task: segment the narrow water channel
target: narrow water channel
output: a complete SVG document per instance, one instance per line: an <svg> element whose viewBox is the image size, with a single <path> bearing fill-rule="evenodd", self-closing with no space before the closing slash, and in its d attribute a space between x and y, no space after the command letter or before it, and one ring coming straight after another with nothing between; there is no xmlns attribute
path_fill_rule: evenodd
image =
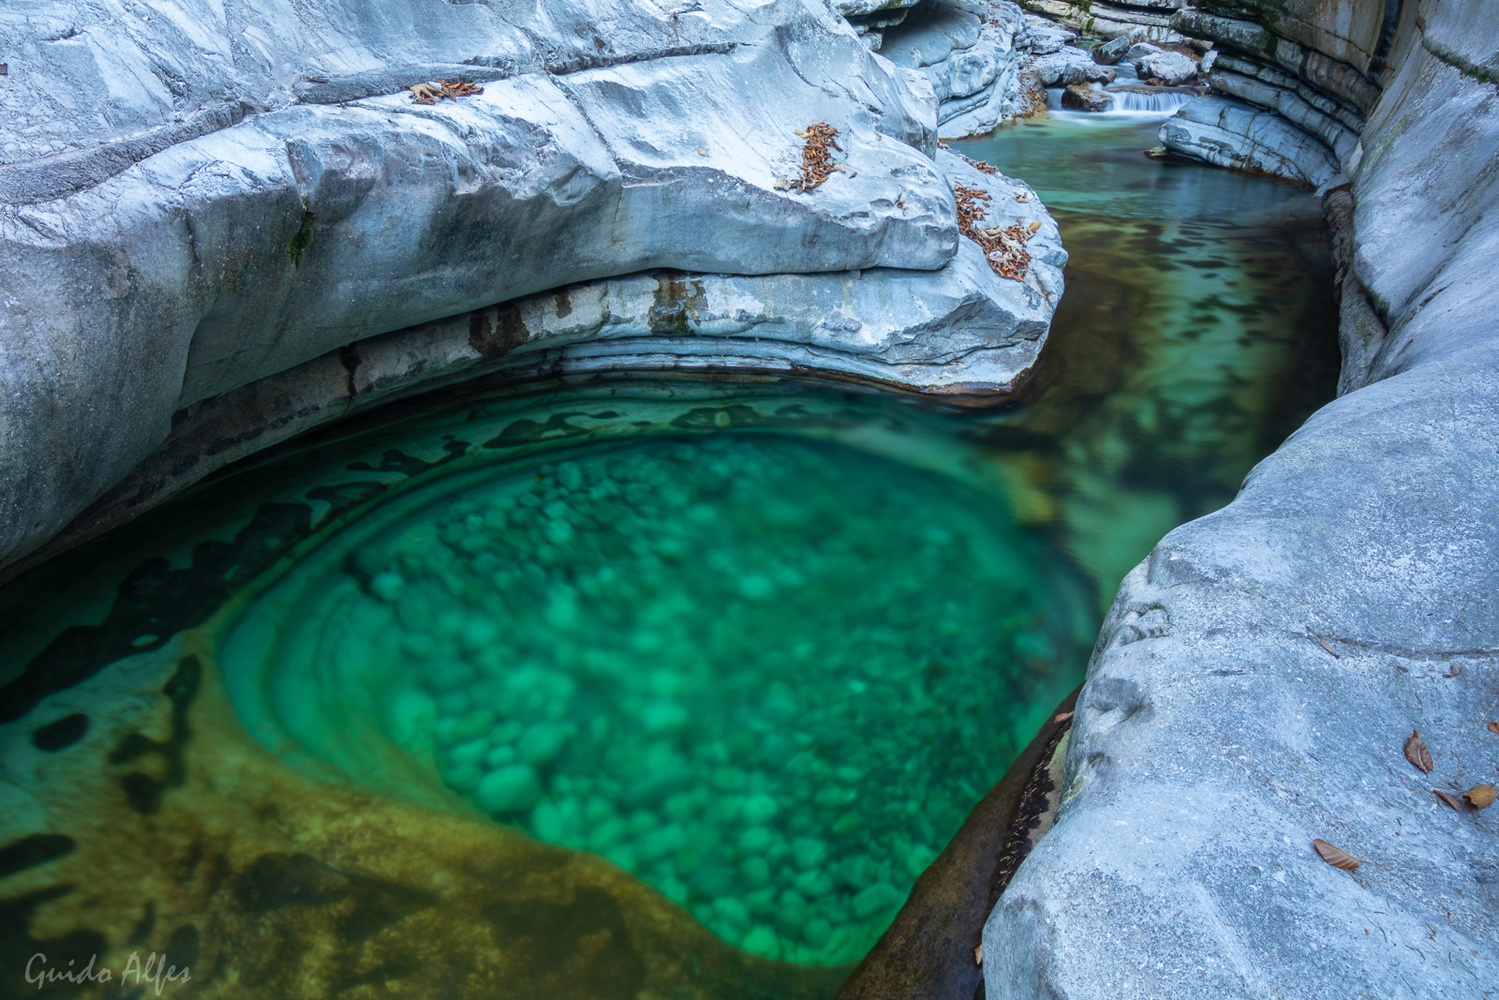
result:
<svg viewBox="0 0 1499 1000"><path fill-rule="evenodd" d="M1079 682L1100 616L1121 577L1170 527L1227 503L1247 470L1333 393L1336 362L1327 239L1314 197L1276 182L1143 157L1157 123L1143 117L1057 115L954 146L1031 182L1059 220L1070 257L1067 292L1037 374L1014 405L986 415L948 413L906 401L791 384L733 385L645 379L514 389L475 387L378 412L246 461L103 541L39 569L0 591L0 761L34 815L77 817L89 809L73 789L48 786L26 754L55 753L47 727L109 714L109 701L191 658L200 681L226 693L246 758L267 750L287 775L525 834L607 859L682 907L720 940L759 956L815 967L855 962L884 930L919 875L1061 697ZM224 857L254 854L258 826L220 832ZM577 956L560 947L520 977L541 985ZM557 859L515 861L513 882L544 878ZM289 884L250 897L273 909L301 890ZM107 938L139 912L95 913ZM187 807L212 812L220 800L188 784ZM109 851L109 831L94 829L90 851Z"/></svg>

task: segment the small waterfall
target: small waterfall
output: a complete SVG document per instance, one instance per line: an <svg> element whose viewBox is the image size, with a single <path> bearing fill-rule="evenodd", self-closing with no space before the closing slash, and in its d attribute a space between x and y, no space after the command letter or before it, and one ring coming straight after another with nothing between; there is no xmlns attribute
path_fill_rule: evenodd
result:
<svg viewBox="0 0 1499 1000"><path fill-rule="evenodd" d="M1130 114L1170 115L1193 98L1193 93L1174 90L1146 90L1142 89L1116 90L1106 91L1114 102L1109 113Z"/></svg>

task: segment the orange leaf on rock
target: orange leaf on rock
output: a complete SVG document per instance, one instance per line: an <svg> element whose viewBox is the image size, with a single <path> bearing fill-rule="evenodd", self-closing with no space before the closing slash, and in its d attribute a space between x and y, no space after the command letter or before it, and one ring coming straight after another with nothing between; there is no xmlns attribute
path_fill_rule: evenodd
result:
<svg viewBox="0 0 1499 1000"><path fill-rule="evenodd" d="M1433 794L1441 801L1456 811L1461 811L1463 807L1461 801L1454 796L1442 791L1433 789Z"/></svg>
<svg viewBox="0 0 1499 1000"><path fill-rule="evenodd" d="M1496 791L1493 785L1485 783L1476 786L1468 791L1464 797L1475 809L1483 809L1494 803L1496 799Z"/></svg>
<svg viewBox="0 0 1499 1000"><path fill-rule="evenodd" d="M1492 732L1499 734L1499 721L1490 721L1488 724L1488 729Z"/></svg>
<svg viewBox="0 0 1499 1000"><path fill-rule="evenodd" d="M1408 738L1404 746L1404 755L1412 764L1425 773L1431 772L1434 766L1432 757L1418 731L1413 731L1412 737Z"/></svg>
<svg viewBox="0 0 1499 1000"><path fill-rule="evenodd" d="M1318 838L1313 841L1314 848L1318 854L1326 863L1342 870L1351 871L1360 866L1363 862L1322 839Z"/></svg>

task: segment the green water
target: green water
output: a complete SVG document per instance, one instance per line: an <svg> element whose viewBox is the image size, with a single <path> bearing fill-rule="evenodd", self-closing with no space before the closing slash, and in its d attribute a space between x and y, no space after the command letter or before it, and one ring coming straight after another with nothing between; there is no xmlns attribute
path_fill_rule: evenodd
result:
<svg viewBox="0 0 1499 1000"><path fill-rule="evenodd" d="M989 494L950 476L904 466L860 448L791 436L717 434L698 439L669 435L512 468L486 466L440 476L336 532L254 602L229 633L219 661L252 732L265 743L310 751L367 781L374 776L353 754L366 748L327 731L351 685L370 691L385 733L486 813L554 843L600 853L690 908L712 931L757 953L821 965L856 960L890 921L912 879L931 861L1036 722L1024 707L1053 704L1065 691L1051 665L1080 656L1080 635L1050 603L1076 604L1086 591L1045 570L1042 546L1018 532Z"/></svg>
<svg viewBox="0 0 1499 1000"><path fill-rule="evenodd" d="M49 677L89 677L124 659L169 655L180 632L209 622L228 693L251 736L303 772L443 809L474 809L552 842L602 854L684 905L721 938L759 954L818 965L854 961L874 943L923 869L1060 698L1080 680L1099 615L1122 577L1170 527L1227 503L1247 469L1332 392L1335 363L1327 243L1312 196L1274 182L1143 158L1156 124L1061 118L954 145L1032 182L1059 219L1071 257L1066 294L1038 374L1017 406L984 416L937 412L903 401L797 385L733 386L645 379L522 390L484 388L389 408L244 462L131 526L0 590L0 723L49 698Z"/></svg>

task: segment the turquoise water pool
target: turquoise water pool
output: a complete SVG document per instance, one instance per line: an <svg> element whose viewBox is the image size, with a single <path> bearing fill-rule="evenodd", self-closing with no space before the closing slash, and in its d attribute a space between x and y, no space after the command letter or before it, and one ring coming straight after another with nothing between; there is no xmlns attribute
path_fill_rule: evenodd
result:
<svg viewBox="0 0 1499 1000"><path fill-rule="evenodd" d="M1247 469L1333 392L1335 361L1327 242L1315 198L1280 183L1144 158L1155 124L1061 116L955 146L1032 182L1058 217L1071 257L1066 295L1037 376L1013 406L987 414L946 413L905 401L794 383L743 386L648 378L525 389L471 387L358 418L242 463L99 543L48 565L0 590L0 697L9 721L80 680L176 653L184 634L207 647L248 735L300 773L460 815L482 815L552 843L603 855L684 907L722 939L759 955L819 966L856 961L881 933L921 872L1055 704L1080 681L1098 618L1120 579L1170 527L1227 503Z"/></svg>

